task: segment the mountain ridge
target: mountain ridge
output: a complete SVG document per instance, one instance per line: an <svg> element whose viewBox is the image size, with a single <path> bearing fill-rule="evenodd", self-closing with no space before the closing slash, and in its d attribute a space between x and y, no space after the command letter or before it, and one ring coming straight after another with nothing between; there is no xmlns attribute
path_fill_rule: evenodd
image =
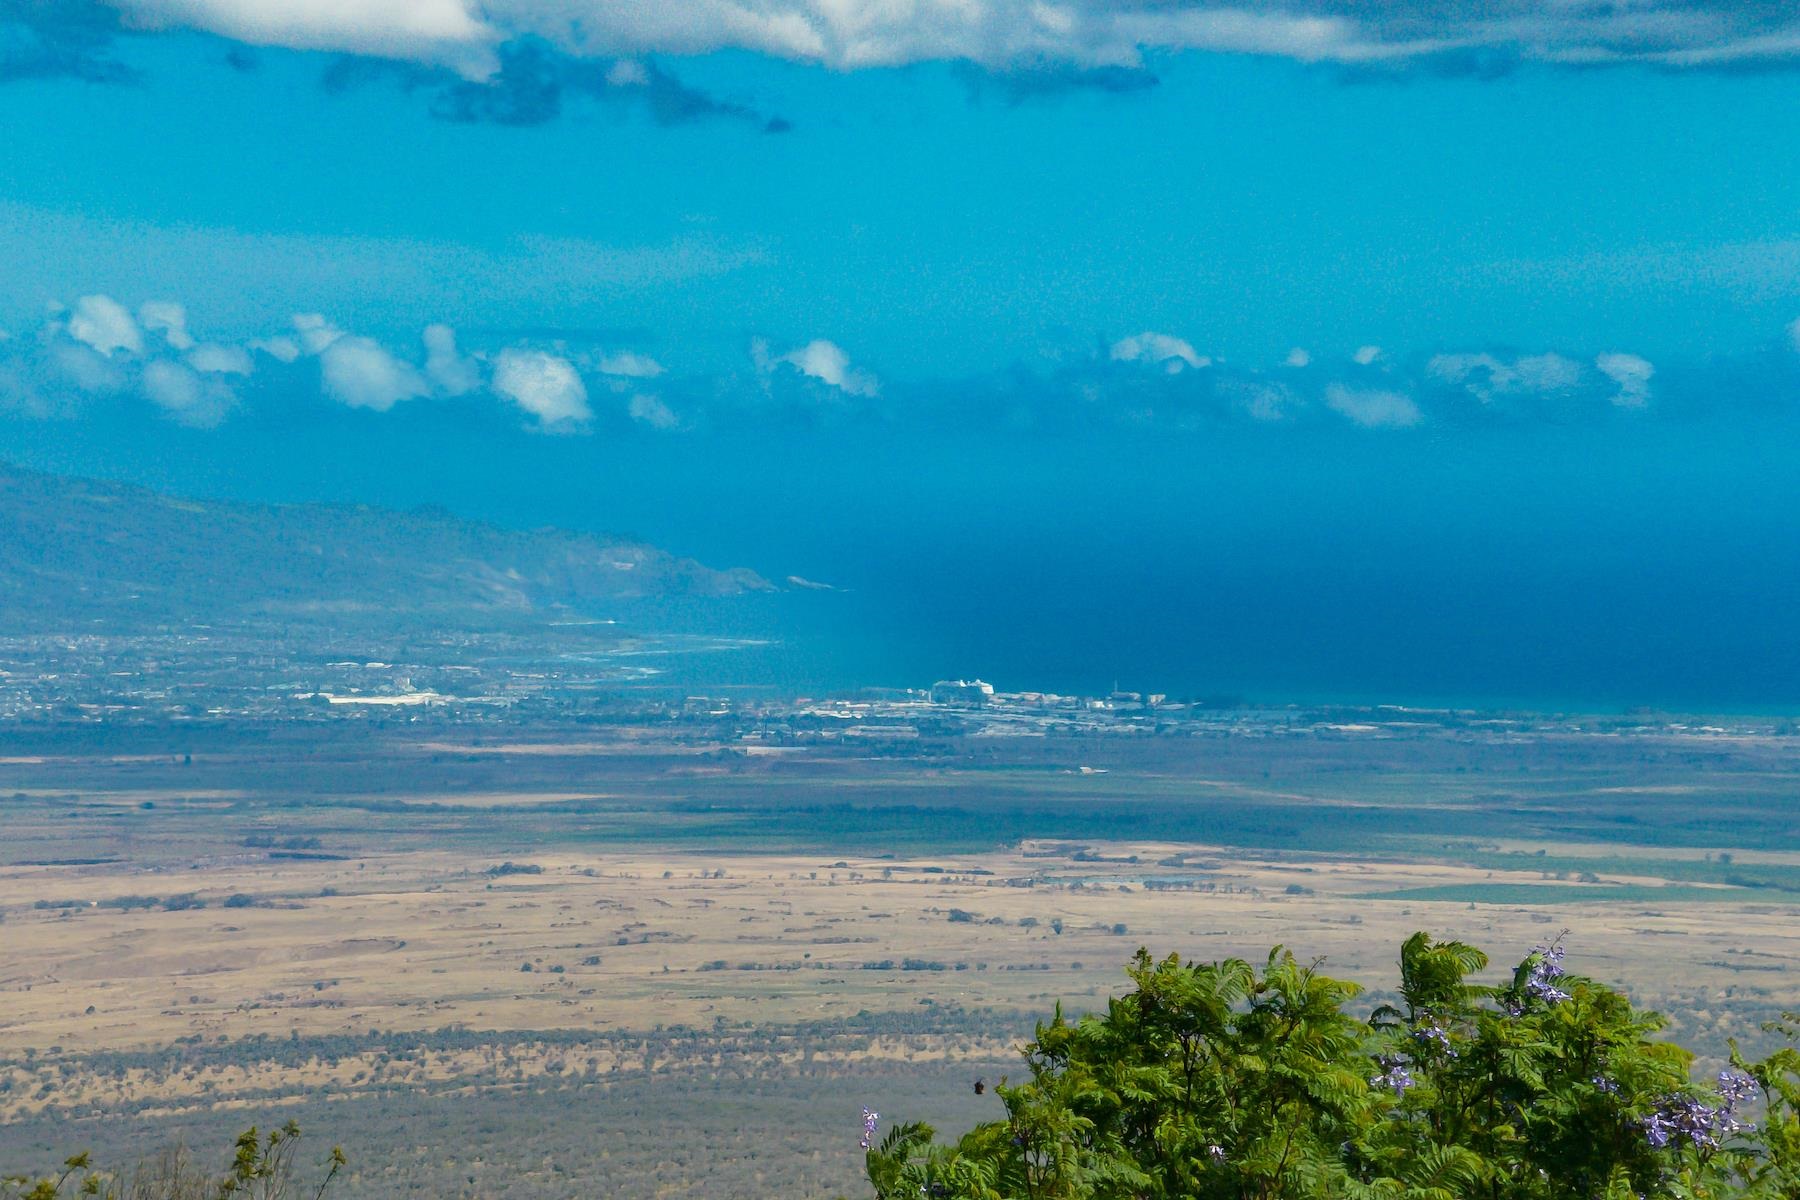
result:
<svg viewBox="0 0 1800 1200"><path fill-rule="evenodd" d="M130 484L37 472L0 461L0 608L49 615L168 617L187 620L229 617L504 617L575 612L593 616L624 606L716 599L782 589L748 568L716 569L635 539L551 527L517 530L458 516L436 505L403 511L364 505L261 503L194 499Z"/></svg>

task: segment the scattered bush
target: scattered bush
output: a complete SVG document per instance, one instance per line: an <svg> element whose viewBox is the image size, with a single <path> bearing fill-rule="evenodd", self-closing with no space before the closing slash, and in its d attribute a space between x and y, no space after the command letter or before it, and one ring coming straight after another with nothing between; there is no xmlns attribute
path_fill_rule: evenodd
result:
<svg viewBox="0 0 1800 1200"><path fill-rule="evenodd" d="M230 1166L219 1176L195 1166L185 1149L175 1148L139 1162L129 1173L109 1173L95 1169L87 1152L67 1158L59 1172L39 1177L19 1176L0 1179L0 1196L13 1200L57 1200L66 1194L108 1200L279 1200L311 1194L312 1200L322 1200L347 1162L341 1148L334 1146L327 1157L324 1174L316 1186L304 1188L297 1178L295 1152L302 1130L291 1122L263 1136L255 1126L238 1136Z"/></svg>

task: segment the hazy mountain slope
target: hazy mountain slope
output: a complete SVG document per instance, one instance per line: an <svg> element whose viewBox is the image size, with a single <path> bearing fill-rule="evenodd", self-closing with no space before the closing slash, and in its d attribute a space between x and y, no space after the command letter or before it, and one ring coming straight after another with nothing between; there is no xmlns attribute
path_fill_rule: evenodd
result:
<svg viewBox="0 0 1800 1200"><path fill-rule="evenodd" d="M127 485L46 475L0 465L0 607L15 613L113 613L192 618L229 615L524 614L565 609L595 613L629 602L692 599L773 590L773 585L748 570L716 570L641 543L554 529L515 531L461 519L441 510L394 511L358 506L240 504L182 499Z"/></svg>

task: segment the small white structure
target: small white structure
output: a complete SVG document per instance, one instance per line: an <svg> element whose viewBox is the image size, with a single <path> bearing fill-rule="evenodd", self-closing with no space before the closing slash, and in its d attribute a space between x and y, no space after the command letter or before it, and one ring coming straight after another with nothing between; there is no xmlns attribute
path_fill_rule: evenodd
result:
<svg viewBox="0 0 1800 1200"><path fill-rule="evenodd" d="M930 698L933 704L970 707L985 706L994 696L994 687L982 680L940 680L933 684L930 690Z"/></svg>

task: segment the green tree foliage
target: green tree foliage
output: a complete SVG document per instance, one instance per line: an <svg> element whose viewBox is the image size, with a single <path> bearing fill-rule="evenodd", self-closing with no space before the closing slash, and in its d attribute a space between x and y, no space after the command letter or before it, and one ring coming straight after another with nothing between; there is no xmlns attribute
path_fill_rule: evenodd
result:
<svg viewBox="0 0 1800 1200"><path fill-rule="evenodd" d="M19 1176L0 1179L0 1198L7 1200L69 1200L73 1197L93 1197L99 1200L322 1200L347 1161L340 1147L332 1147L319 1183L305 1187L298 1178L295 1155L301 1132L297 1124L290 1122L263 1135L253 1126L237 1138L231 1163L223 1174L214 1174L195 1168L181 1149L141 1163L130 1174L109 1174L95 1169L86 1153L67 1158L61 1172L41 1177Z"/></svg>
<svg viewBox="0 0 1800 1200"><path fill-rule="evenodd" d="M1693 1083L1690 1052L1655 1038L1662 1022L1607 986L1563 971L1560 943L1534 951L1499 987L1468 982L1488 964L1482 951L1419 933L1401 948L1401 1000L1360 1019L1348 1010L1360 990L1277 948L1259 968L1240 959L1198 964L1139 952L1128 972L1136 989L1076 1022L1057 1012L1024 1050L1029 1080L999 1088L1007 1119L979 1126L953 1144L939 1144L927 1125L899 1124L867 1152L867 1174L878 1200L1340 1200L1790 1200L1800 1196L1800 1053L1789 1047L1756 1064L1739 1058L1713 1082Z"/></svg>

